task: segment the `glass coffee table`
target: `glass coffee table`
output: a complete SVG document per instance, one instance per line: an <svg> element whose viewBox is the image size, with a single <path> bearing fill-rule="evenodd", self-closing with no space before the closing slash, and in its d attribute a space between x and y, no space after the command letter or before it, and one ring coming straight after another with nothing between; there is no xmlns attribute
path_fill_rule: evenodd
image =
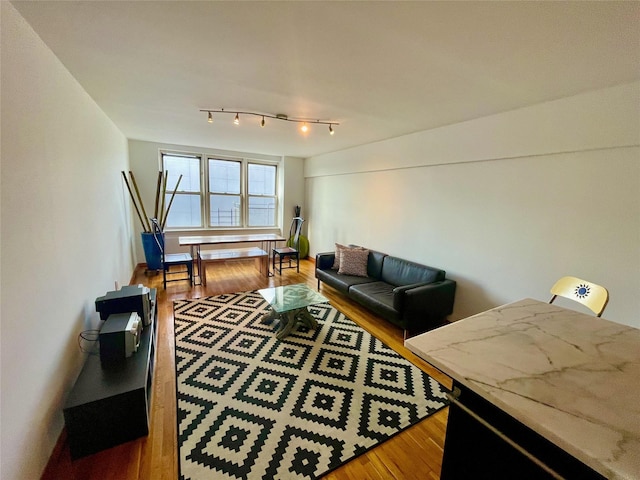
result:
<svg viewBox="0 0 640 480"><path fill-rule="evenodd" d="M261 318L261 323L268 324L277 319L280 320L276 337L281 340L291 333L296 325L300 323L311 329L317 329L317 322L308 310L309 305L310 306L330 301L320 294L310 288L305 284L297 284L293 285L283 286L258 290L258 293L270 304L271 310Z"/></svg>

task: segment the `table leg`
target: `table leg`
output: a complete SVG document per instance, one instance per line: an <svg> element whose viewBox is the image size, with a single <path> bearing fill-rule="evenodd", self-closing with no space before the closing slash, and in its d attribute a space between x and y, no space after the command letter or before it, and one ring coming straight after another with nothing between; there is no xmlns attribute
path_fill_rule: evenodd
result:
<svg viewBox="0 0 640 480"><path fill-rule="evenodd" d="M265 273L267 277L271 276L270 273L269 260L271 252L270 251L270 241L266 241L262 240L260 244L260 248L268 253L267 254L267 255L263 266L261 263L261 274L262 272L262 268L266 269L265 270Z"/></svg>
<svg viewBox="0 0 640 480"><path fill-rule="evenodd" d="M290 334L294 329L298 322L299 322L310 329L317 329L318 325L317 321L311 314L305 306L304 308L288 311L279 315L280 323L276 337L277 339L281 340ZM265 320L269 314L266 314L261 323L268 323L263 320ZM274 318L278 315L275 315L269 318Z"/></svg>
<svg viewBox="0 0 640 480"><path fill-rule="evenodd" d="M306 307L296 311L296 320L311 329L316 329L318 325L316 320L311 314Z"/></svg>
<svg viewBox="0 0 640 480"><path fill-rule="evenodd" d="M199 274L201 282L200 284L206 287L207 283L206 270L206 262L202 262L202 261L199 256Z"/></svg>
<svg viewBox="0 0 640 480"><path fill-rule="evenodd" d="M200 284L204 283L203 282L202 273L202 262L200 253L201 251L201 246L198 244L196 247L197 262L198 268L198 275L200 279Z"/></svg>
<svg viewBox="0 0 640 480"><path fill-rule="evenodd" d="M267 248L267 277L271 277L275 275L275 258L272 251L277 245L278 242L284 240L266 240Z"/></svg>
<svg viewBox="0 0 640 480"><path fill-rule="evenodd" d="M281 328L276 335L277 339L281 340L290 334L296 325L296 310L292 311L284 312L281 316Z"/></svg>
<svg viewBox="0 0 640 480"><path fill-rule="evenodd" d="M271 240L267 240L267 277L275 276L273 275L276 274L271 272L271 262L270 260L273 253L272 252L273 249ZM275 246L275 242L273 242L274 244Z"/></svg>
<svg viewBox="0 0 640 480"><path fill-rule="evenodd" d="M202 264L200 258L200 245L195 245L191 244L190 247L190 253L194 264L193 281L194 286L201 285L206 285L206 279L203 284L202 271ZM196 283L196 277L200 278L200 283Z"/></svg>
<svg viewBox="0 0 640 480"><path fill-rule="evenodd" d="M263 315L262 320L261 318L260 323L265 324L271 324L274 319L278 318L278 315L276 311L272 309L270 309L270 311Z"/></svg>
<svg viewBox="0 0 640 480"><path fill-rule="evenodd" d="M276 338L281 339L288 335L292 330L295 325L295 313L291 312L279 313L272 309L264 315L260 321L260 323L265 324L271 324L275 320L279 320L276 330Z"/></svg>

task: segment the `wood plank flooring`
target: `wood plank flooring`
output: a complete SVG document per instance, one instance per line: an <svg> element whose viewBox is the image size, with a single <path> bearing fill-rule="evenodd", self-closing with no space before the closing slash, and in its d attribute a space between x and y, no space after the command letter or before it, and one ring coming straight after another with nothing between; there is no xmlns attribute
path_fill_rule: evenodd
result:
<svg viewBox="0 0 640 480"><path fill-rule="evenodd" d="M188 282L170 283L166 291L162 289L162 275L147 275L141 266L134 272L132 284L141 284L158 289L158 343L156 365L154 373L150 433L147 437L138 439L72 462L64 431L53 453L42 479L47 480L59 479L82 480L176 480L178 476L173 325L173 301L299 283L306 283L313 288L317 287L313 261L303 259L299 273L294 269L283 270L283 274L268 278L258 272L253 261L235 261L215 263L207 267L208 285L189 288ZM445 408L325 476L325 480L439 479L442 459L448 409ZM452 387L450 379L408 351L403 345L403 334L400 329L379 318L330 287L323 284L320 290L333 306L447 387Z"/></svg>

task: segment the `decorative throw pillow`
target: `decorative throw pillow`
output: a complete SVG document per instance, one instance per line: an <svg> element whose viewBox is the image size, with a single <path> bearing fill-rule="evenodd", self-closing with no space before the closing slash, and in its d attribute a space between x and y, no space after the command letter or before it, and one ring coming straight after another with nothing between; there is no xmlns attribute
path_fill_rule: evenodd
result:
<svg viewBox="0 0 640 480"><path fill-rule="evenodd" d="M343 249L357 249L362 251L363 247L356 246L352 247L343 245L338 243L335 243L335 254L333 266L331 268L334 270L339 270L340 264L340 255Z"/></svg>
<svg viewBox="0 0 640 480"><path fill-rule="evenodd" d="M348 248L343 245L336 243L335 244L335 255L333 265L331 268L334 270L338 270L339 269L340 261L340 256L341 250L344 248Z"/></svg>
<svg viewBox="0 0 640 480"><path fill-rule="evenodd" d="M369 250L361 248L348 248L341 250L340 259L340 266L337 274L351 275L366 277L367 275L367 267Z"/></svg>

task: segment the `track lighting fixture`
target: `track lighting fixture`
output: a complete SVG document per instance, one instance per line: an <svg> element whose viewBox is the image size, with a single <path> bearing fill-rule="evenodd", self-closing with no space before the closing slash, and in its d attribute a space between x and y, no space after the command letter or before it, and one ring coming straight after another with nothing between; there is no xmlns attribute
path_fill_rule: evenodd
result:
<svg viewBox="0 0 640 480"><path fill-rule="evenodd" d="M261 117L260 126L264 127L266 123L264 118L270 118L284 121L293 122L301 124L300 130L304 133L308 132L311 124L315 124L328 125L329 134L333 136L335 132L333 126L335 125L339 125L339 123L332 121L316 120L300 118L291 118L284 114L271 114L258 112L242 111L227 111L223 109L201 109L200 112L206 112L208 116L208 122L213 123L212 113L236 113L233 122L236 126L240 124L239 114L256 116Z"/></svg>

